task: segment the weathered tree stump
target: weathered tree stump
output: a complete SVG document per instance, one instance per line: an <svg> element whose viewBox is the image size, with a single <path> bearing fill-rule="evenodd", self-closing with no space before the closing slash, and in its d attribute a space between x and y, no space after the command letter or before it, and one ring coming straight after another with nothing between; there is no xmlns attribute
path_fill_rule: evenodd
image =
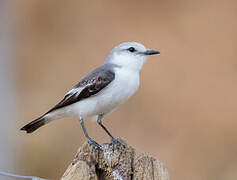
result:
<svg viewBox="0 0 237 180"><path fill-rule="evenodd" d="M106 143L107 144L103 144L103 151L94 148L89 144L86 141L79 149L73 161L69 166L60 180L169 180L168 172L166 168L163 163L156 159L146 154L136 155L135 149L125 143L123 144L117 143L114 145Z"/></svg>

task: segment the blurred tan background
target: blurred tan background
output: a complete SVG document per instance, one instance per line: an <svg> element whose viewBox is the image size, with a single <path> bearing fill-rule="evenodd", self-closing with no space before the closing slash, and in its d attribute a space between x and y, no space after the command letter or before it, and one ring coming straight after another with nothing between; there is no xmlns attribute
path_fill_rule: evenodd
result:
<svg viewBox="0 0 237 180"><path fill-rule="evenodd" d="M2 16L1 33L5 40L0 42L8 51L3 50L2 54L8 52L5 56L1 55L1 77L0 87L2 94L1 99L2 111L0 115L1 127L0 150L0 170L9 171L22 174L39 176L58 180L72 159L77 149L85 140L80 126L76 119L63 119L52 123L29 135L19 131L20 127L39 116L57 103L70 88L74 85L89 71L102 64L111 49L116 45L125 41L138 41L150 48L161 50L161 56L154 56L150 58L141 73L141 86L138 92L126 103L105 119L105 125L113 132L114 136L124 137L127 141L141 152L146 152L161 160L168 168L171 179L182 180L211 180L232 180L237 178L237 50L237 4L235 0L219 1L207 0L203 1L173 0L140 1L136 0L124 1L117 1L105 0L101 1L81 0L76 1L46 0L23 0L19 1L1 1L0 8ZM86 125L90 135L101 143L110 140L96 123L86 121Z"/></svg>

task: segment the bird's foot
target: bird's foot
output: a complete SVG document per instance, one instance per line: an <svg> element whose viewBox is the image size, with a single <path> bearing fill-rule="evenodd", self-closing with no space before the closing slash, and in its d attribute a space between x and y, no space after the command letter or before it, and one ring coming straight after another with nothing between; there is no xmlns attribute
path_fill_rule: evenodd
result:
<svg viewBox="0 0 237 180"><path fill-rule="evenodd" d="M112 140L112 144L117 144L125 146L126 144L119 138L112 138L111 142Z"/></svg>
<svg viewBox="0 0 237 180"><path fill-rule="evenodd" d="M113 150L115 149L115 146L119 146L123 148L127 145L119 138L112 138L111 141L112 142Z"/></svg>
<svg viewBox="0 0 237 180"><path fill-rule="evenodd" d="M95 149L103 150L102 146L92 139L90 138L88 138L88 143L92 145Z"/></svg>

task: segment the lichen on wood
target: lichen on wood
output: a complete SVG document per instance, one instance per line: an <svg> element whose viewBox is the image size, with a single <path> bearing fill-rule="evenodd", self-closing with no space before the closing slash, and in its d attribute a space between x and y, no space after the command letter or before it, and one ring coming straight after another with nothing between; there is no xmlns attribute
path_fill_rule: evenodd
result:
<svg viewBox="0 0 237 180"><path fill-rule="evenodd" d="M118 140L124 143L115 143L117 144L107 143L103 144L103 150L96 149L91 145L86 142L80 147L74 159L65 172L60 180L169 180L168 172L166 168L163 163L156 159L146 154L136 155L136 150L132 147L128 145L120 139Z"/></svg>

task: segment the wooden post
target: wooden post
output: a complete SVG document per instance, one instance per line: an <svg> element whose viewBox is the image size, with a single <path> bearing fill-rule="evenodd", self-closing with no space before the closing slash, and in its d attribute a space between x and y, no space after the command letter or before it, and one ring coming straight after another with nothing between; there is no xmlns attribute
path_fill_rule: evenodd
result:
<svg viewBox="0 0 237 180"><path fill-rule="evenodd" d="M166 168L163 163L156 159L150 156L145 154L137 155L135 149L124 142L124 145L117 143L114 146L110 143L103 144L103 151L95 149L89 144L86 141L79 149L74 159L65 172L60 180L169 180L168 172Z"/></svg>

